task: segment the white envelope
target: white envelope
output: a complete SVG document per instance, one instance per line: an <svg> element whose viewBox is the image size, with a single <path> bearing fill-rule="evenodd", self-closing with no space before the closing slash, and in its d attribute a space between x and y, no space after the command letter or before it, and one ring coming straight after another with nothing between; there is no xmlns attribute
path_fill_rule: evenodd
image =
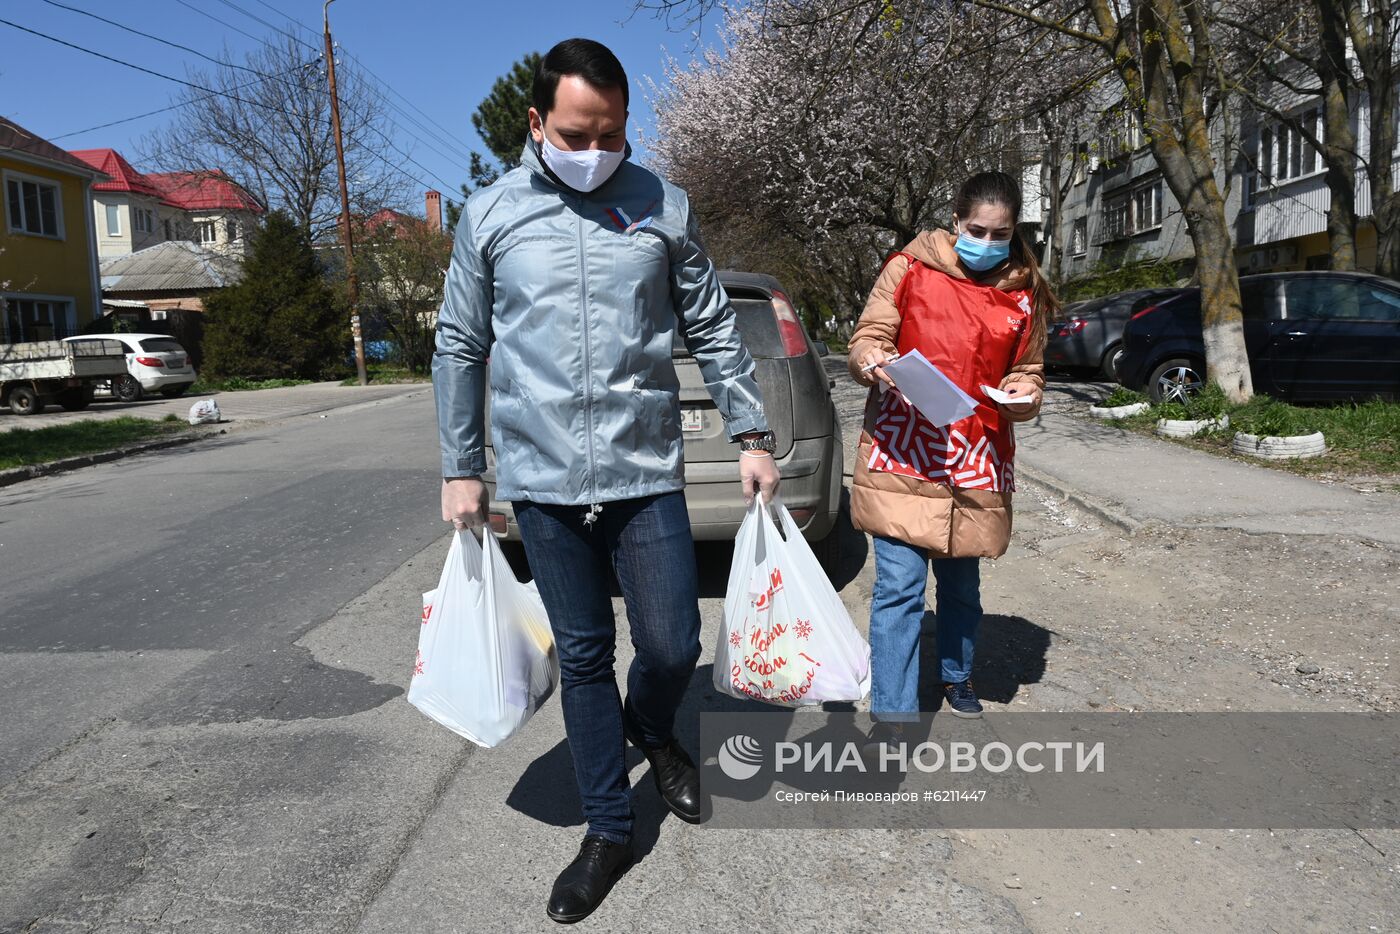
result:
<svg viewBox="0 0 1400 934"><path fill-rule="evenodd" d="M883 366L883 370L894 380L897 389L908 403L919 411L922 416L937 427L945 427L971 415L979 404L929 361L917 350L912 350L898 359Z"/></svg>
<svg viewBox="0 0 1400 934"><path fill-rule="evenodd" d="M1013 396L999 389L984 384L980 387L992 401L1006 405L1028 405L1034 401L1034 394Z"/></svg>

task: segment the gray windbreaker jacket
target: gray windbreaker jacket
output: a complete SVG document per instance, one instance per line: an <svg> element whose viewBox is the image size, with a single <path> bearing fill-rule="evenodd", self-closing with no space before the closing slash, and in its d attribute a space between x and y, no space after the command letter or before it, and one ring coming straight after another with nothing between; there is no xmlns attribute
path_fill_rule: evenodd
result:
<svg viewBox="0 0 1400 934"><path fill-rule="evenodd" d="M675 491L684 488L678 383L670 352L678 325L731 436L768 429L751 357L741 344L730 303L700 242L685 193L627 159L594 193L579 193L557 183L542 166L533 146L526 145L521 166L468 198L459 221L437 329L433 373L444 477L476 476L485 472L484 405L488 355L490 359L491 421L499 500L590 505Z"/></svg>

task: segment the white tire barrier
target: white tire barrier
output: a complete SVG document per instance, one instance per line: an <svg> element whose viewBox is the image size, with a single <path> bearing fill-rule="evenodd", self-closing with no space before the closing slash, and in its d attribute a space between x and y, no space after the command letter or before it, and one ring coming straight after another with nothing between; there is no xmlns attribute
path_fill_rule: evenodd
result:
<svg viewBox="0 0 1400 934"><path fill-rule="evenodd" d="M1150 405L1147 401L1124 406L1108 407L1090 406L1088 412L1093 417L1103 419L1120 419L1127 418L1148 410Z"/></svg>
<svg viewBox="0 0 1400 934"><path fill-rule="evenodd" d="M1228 414L1215 419L1180 420L1176 419L1158 419L1155 430L1157 435L1169 438L1187 438L1192 437L1204 431L1228 427L1229 421Z"/></svg>
<svg viewBox="0 0 1400 934"><path fill-rule="evenodd" d="M1234 437L1232 444L1232 451L1237 454L1272 460L1292 459L1314 457L1326 453L1325 439L1321 431L1307 435L1282 437L1272 436L1260 436L1239 432Z"/></svg>

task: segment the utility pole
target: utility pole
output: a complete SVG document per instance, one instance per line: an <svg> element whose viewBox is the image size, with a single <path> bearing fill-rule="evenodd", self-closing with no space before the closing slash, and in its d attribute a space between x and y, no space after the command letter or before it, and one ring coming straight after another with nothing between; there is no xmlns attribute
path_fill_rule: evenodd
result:
<svg viewBox="0 0 1400 934"><path fill-rule="evenodd" d="M335 58L329 22L329 6L335 0L326 0L323 9L325 53L328 70L332 122L338 166L339 186L342 205L341 230L346 264L349 298L351 309L351 323L359 385L364 386L368 383L364 346L358 307L358 286L354 263L353 237L347 185L335 69Z"/></svg>

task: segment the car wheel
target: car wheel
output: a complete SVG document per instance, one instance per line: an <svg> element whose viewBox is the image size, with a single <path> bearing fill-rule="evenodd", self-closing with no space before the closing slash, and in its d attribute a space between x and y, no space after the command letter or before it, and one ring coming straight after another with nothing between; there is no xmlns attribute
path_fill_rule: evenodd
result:
<svg viewBox="0 0 1400 934"><path fill-rule="evenodd" d="M175 398L184 394L188 389L191 384L185 384L179 386L162 388L160 391L162 396L169 398Z"/></svg>
<svg viewBox="0 0 1400 934"><path fill-rule="evenodd" d="M1103 356L1099 370L1105 380L1112 381L1118 381L1118 366L1124 353L1121 343L1117 343L1108 348Z"/></svg>
<svg viewBox="0 0 1400 934"><path fill-rule="evenodd" d="M1204 367L1195 361L1185 358L1174 358L1161 363L1153 372L1148 381L1148 393L1153 402L1180 402L1197 395L1204 387Z"/></svg>
<svg viewBox="0 0 1400 934"><path fill-rule="evenodd" d="M112 393L123 402L135 402L141 399L143 392L140 382L128 373L117 378L112 381Z"/></svg>
<svg viewBox="0 0 1400 934"><path fill-rule="evenodd" d="M38 414L44 409L44 403L41 397L31 388L27 386L17 386L10 390L8 401L13 414L23 416Z"/></svg>

